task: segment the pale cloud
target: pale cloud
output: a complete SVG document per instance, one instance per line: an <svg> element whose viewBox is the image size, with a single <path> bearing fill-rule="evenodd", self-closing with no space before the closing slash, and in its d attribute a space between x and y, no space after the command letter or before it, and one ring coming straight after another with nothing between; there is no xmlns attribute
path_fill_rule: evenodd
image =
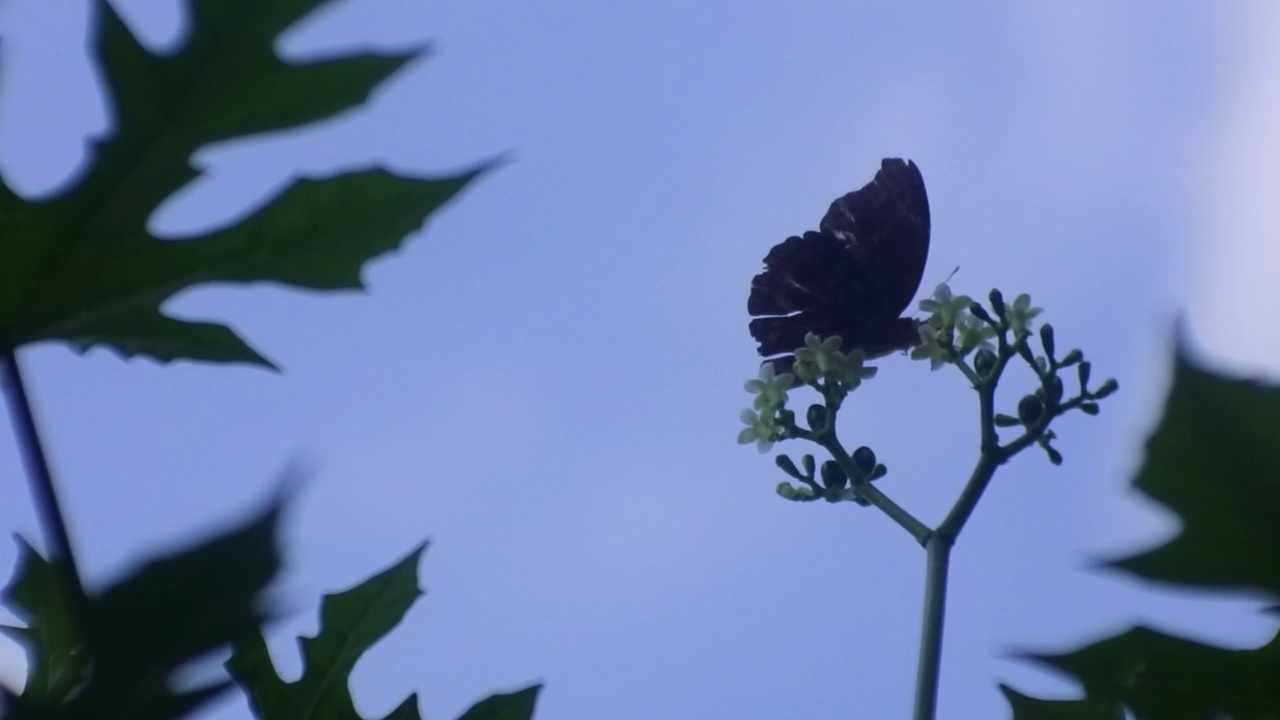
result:
<svg viewBox="0 0 1280 720"><path fill-rule="evenodd" d="M1280 223L1280 141L1280 87L1274 80L1280 72L1280 46L1273 41L1280 31L1280 6L1264 3L1237 4L1223 74L1228 80L1217 104L1215 122L1203 148L1200 165L1203 201L1199 231L1201 241L1189 257L1190 315L1197 344L1221 359L1257 370L1279 371L1280 327L1271 316L1280 301L1280 243L1276 235Z"/></svg>

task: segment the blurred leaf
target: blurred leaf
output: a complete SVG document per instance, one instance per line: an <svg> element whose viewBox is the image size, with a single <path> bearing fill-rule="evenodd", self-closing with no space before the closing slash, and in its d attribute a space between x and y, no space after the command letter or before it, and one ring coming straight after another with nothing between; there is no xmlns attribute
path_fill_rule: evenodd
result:
<svg viewBox="0 0 1280 720"><path fill-rule="evenodd" d="M541 689L541 684L536 684L512 693L495 694L475 704L462 715L458 720L528 720L532 717L537 697Z"/></svg>
<svg viewBox="0 0 1280 720"><path fill-rule="evenodd" d="M283 681L275 669L261 633L257 633L236 644L232 658L225 664L232 676L244 689L260 720L359 720L348 685L350 674L362 654L397 625L422 592L418 584L417 569L425 543L395 565L349 590L325 596L321 604L320 627L316 636L300 638L304 669L301 678L294 682ZM411 695L385 720L420 720L416 695Z"/></svg>
<svg viewBox="0 0 1280 720"><path fill-rule="evenodd" d="M1103 700L1084 699L1076 700L1045 700L1033 698L1022 694L1008 686L1001 684L1000 688L1011 706L1013 720L1125 720L1125 713L1117 703Z"/></svg>
<svg viewBox="0 0 1280 720"><path fill-rule="evenodd" d="M319 291L362 287L361 271L367 260L392 250L486 167L438 179L401 177L379 168L294 182L265 205L222 228L178 241L162 241L148 234L147 223L158 206L198 176L190 156L204 145L319 121L363 103L377 86L421 52L357 53L298 63L280 61L272 48L279 34L328 0L190 0L190 31L186 44L171 54L157 55L142 46L105 0L96 0L94 35L102 75L115 109L114 133L95 146L90 167L58 196L33 202L20 198L0 179L0 235L5 238L5 261L0 264L0 347L11 348L41 340L63 340L82 350L101 344L127 356L142 354L161 361L180 359L271 364L225 325L177 319L160 313L161 304L183 289L214 282L275 282Z"/></svg>
<svg viewBox="0 0 1280 720"><path fill-rule="evenodd" d="M1228 716L1234 720L1262 720L1280 717L1280 635L1264 646L1253 650L1230 650L1209 646L1142 627L1137 627L1119 635L1061 655L1026 655L1022 656L1056 669L1078 680L1091 699L1122 703L1140 720L1202 720Z"/></svg>
<svg viewBox="0 0 1280 720"><path fill-rule="evenodd" d="M0 626L0 630L20 643L27 652L28 672L23 695L28 701L58 703L87 677L88 659L83 651L62 580L66 576L19 537L18 562L14 577L1 596L8 609L24 623L25 627Z"/></svg>
<svg viewBox="0 0 1280 720"><path fill-rule="evenodd" d="M1280 441L1280 388L1249 381L1228 379L1199 368L1184 357L1177 358L1173 383L1160 424L1147 444L1147 455L1135 481L1136 488L1177 514L1183 526L1176 537L1152 550L1109 564L1147 579L1192 586L1233 589L1259 589L1280 597Z"/></svg>
<svg viewBox="0 0 1280 720"><path fill-rule="evenodd" d="M1149 580L1198 588L1241 589L1280 595L1280 447L1280 388L1255 382L1230 379L1202 369L1179 353L1164 414L1147 444L1146 457L1134 483L1143 493L1178 514L1182 526L1178 535L1154 549L1108 564ZM1244 720L1280 717L1280 634L1265 646L1248 651L1220 648L1139 627L1062 655L1025 655L1079 680L1090 700L1126 706L1137 718L1203 720L1222 717Z"/></svg>
<svg viewBox="0 0 1280 720"><path fill-rule="evenodd" d="M264 619L260 596L280 567L276 541L280 506L275 504L249 522L185 551L154 560L99 594L89 594L86 617L72 625L66 598L47 578L53 566L31 551L6 595L20 618L29 623L25 638L58 636L53 640L26 643L37 678L61 655L83 656L67 665L70 670L87 678L77 686L75 679L29 685L21 697L4 696L6 720L92 720L100 718L126 718L130 720L160 720L184 716L232 686L226 680L182 691L173 690L174 673L190 662L258 628Z"/></svg>

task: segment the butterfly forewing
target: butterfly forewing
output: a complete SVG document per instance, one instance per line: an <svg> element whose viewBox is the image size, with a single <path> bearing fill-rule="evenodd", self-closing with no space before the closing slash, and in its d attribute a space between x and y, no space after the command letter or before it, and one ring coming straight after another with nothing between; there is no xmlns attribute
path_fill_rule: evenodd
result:
<svg viewBox="0 0 1280 720"><path fill-rule="evenodd" d="M763 357L788 353L803 345L805 333L813 332L821 337L841 336L844 350L859 348L872 357L913 346L917 341L916 321L900 317L918 290L928 253L930 222L928 203L922 176L914 163L887 158L871 183L834 201L821 222L818 231L794 236L773 247L765 259L765 270L753 279L747 310L754 317L749 327ZM774 359L779 372L790 369L790 356Z"/></svg>

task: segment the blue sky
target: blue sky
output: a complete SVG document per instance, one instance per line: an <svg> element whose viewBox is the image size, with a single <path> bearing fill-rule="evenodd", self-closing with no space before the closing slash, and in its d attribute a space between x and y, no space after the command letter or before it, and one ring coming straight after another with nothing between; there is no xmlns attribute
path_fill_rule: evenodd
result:
<svg viewBox="0 0 1280 720"><path fill-rule="evenodd" d="M1038 694L1070 694L1073 688L1003 656L1015 649L1057 650L1143 622L1228 644L1257 645L1275 632L1254 601L1169 594L1086 568L1094 560L1150 545L1175 530L1173 521L1126 489L1168 378L1172 322L1183 312L1205 352L1238 368L1274 371L1280 326L1256 319L1275 303L1277 147L1280 8L1268 2L971 3L938 9L898 3L636 3L351 0L334 4L282 39L291 58L365 46L398 48L430 40L435 52L387 84L364 109L301 131L208 148L197 157L205 175L158 211L153 228L172 237L236 217L295 177L374 165L441 173L508 151L513 160L445 209L404 251L367 269L368 293L316 297L271 287L198 289L170 303L175 314L228 320L286 372L182 363L171 367L42 345L21 353L89 581L100 584L166 544L190 538L258 505L292 456L315 470L287 525L288 570L277 596L297 613L279 626L272 646L281 665L296 672L295 634L314 631L318 594L350 586L431 538L422 571L428 592L398 629L359 664L352 681L360 710L377 717L417 689L425 716L448 719L488 692L545 680L538 718L888 718L908 715L915 664L924 554L887 518L852 505L796 505L776 498L773 461L733 442L757 363L744 309L750 281L771 245L814 226L832 199L869 181L883 156L912 157L923 170L933 210L933 243L920 298L958 266L956 292L1030 291L1065 346L1080 347L1123 388L1096 416L1060 420L1061 469L1030 452L1003 468L955 550L940 702L942 717L1002 717L998 680ZM30 197L54 192L87 161L85 141L111 123L84 51L88 4L9 0L0 9L0 173ZM976 457L976 401L959 376L891 355L843 413L846 443L871 445L891 470L881 487L931 525L947 511ZM34 539L38 533L13 445L0 445L0 526ZM172 47L184 31L179 2L123 0L113 3L150 44ZM22 655L3 640L0 677L18 682ZM208 717L245 717L239 698L222 702ZM0 544L0 568L13 566L14 544Z"/></svg>

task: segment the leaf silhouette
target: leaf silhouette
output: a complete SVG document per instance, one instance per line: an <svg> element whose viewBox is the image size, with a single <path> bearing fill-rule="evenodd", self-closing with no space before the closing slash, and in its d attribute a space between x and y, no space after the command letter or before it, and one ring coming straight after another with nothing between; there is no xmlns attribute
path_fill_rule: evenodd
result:
<svg viewBox="0 0 1280 720"><path fill-rule="evenodd" d="M191 31L186 43L172 54L158 55L144 48L105 0L95 1L97 58L115 111L114 133L94 146L90 168L58 196L34 201L19 197L0 177L0 236L5 237L5 260L0 265L0 347L9 349L40 340L64 341L83 351L100 344L127 356L144 355L162 362L180 359L272 365L225 324L178 319L164 314L160 305L179 291L203 284L273 282L315 290L362 288L361 269L372 258L395 249L433 213L492 163L440 178L406 177L378 168L296 180L259 209L226 226L177 241L157 239L147 231L147 221L162 202L199 176L190 156L206 144L309 124L361 104L378 85L421 53L421 48L398 53L357 53L299 63L283 62L272 47L280 33L328 0L190 0Z"/></svg>

